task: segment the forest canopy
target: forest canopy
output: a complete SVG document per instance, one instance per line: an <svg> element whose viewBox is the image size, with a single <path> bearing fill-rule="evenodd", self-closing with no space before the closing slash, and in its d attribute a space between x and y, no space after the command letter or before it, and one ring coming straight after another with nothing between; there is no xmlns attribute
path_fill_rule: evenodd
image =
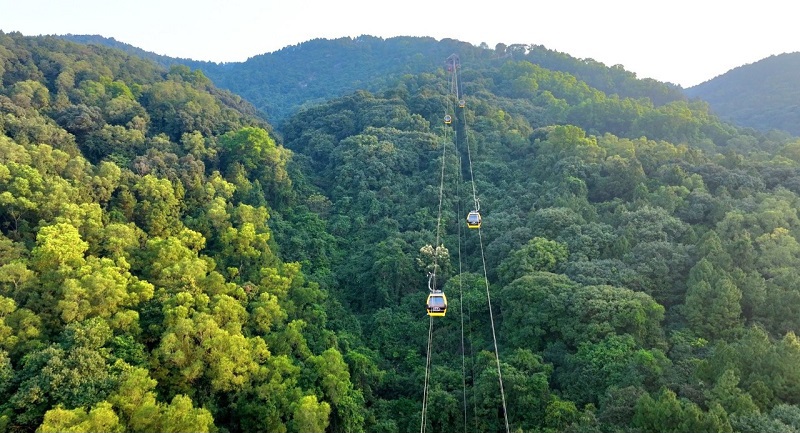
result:
<svg viewBox="0 0 800 433"><path fill-rule="evenodd" d="M597 64L578 68L520 47L498 47L506 57L461 57L457 95L443 58L433 72L410 73L377 87L308 105L274 129L245 98L220 88L200 70L179 64L168 68L112 48L71 43L59 38L0 35L0 431L415 432L426 409L426 429L450 431L507 431L537 432L800 431L800 272L800 140L787 134L738 128L717 118L704 103L648 94L668 88L632 78L599 85L599 76L620 77L620 72ZM448 295L448 315L429 319L424 310L433 269L437 287ZM484 219L480 231L465 228L464 216L476 206Z"/></svg>

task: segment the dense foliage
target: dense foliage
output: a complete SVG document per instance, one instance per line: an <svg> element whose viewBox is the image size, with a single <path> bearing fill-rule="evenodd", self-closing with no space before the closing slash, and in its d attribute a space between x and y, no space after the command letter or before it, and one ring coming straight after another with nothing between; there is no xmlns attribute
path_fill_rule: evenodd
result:
<svg viewBox="0 0 800 433"><path fill-rule="evenodd" d="M797 340L798 276L798 158L793 153L799 142L788 135L742 132L712 115L704 103L679 101L656 105L649 99L611 96L568 74L511 58L497 69L462 70L466 109L456 109L454 126L442 123L449 96L447 71L406 77L395 87L379 94L359 92L301 112L281 129L288 148L327 201L323 213L341 254L332 262L333 293L357 315L360 328L336 322L338 334L375 361L381 379L369 382L366 403L380 431L412 431L419 422L419 401L426 354L425 246L435 244L442 157L445 164L442 243L450 252L440 275L451 302L447 318L435 320L428 409L432 430L466 431L503 431L499 381L493 366L491 322L483 275L484 250L511 427L524 431L795 431L799 394L792 390L800 347ZM462 226L470 205L473 174L484 220L480 237ZM466 353L460 352L463 319Z"/></svg>
<svg viewBox="0 0 800 433"><path fill-rule="evenodd" d="M797 102L800 98L800 80L798 73L800 69L800 53L794 52L771 56L753 63L735 68L713 79L687 89L686 94L693 98L698 98L709 102L714 112L722 118L743 126L764 130L777 129L787 131L795 135L800 135L800 113Z"/></svg>
<svg viewBox="0 0 800 433"><path fill-rule="evenodd" d="M243 98L217 88L205 74L181 64L167 70L114 49L72 44L61 39L0 33L0 368L0 431L408 432L420 429L424 381L430 431L504 431L503 399L512 431L529 432L783 432L800 431L800 214L800 141L788 135L736 129L710 113L707 104L672 97L672 87L627 76L621 68L553 66L558 57L530 47L497 47L489 59L463 54L461 76L466 107L455 109L451 126L441 122L453 103L446 69L406 74L381 90L356 92L306 108L281 125L280 139ZM431 370L426 369L429 324L424 307L431 262L450 301L447 316L433 321ZM463 218L473 205L474 185L484 221L480 232L465 229Z"/></svg>
<svg viewBox="0 0 800 433"><path fill-rule="evenodd" d="M53 38L27 38L17 34L0 34L0 283L0 431L138 431L191 432L214 431L355 431L363 426L362 391L354 387L335 336L327 325L325 290L305 277L300 263L282 261L268 221L286 211L313 226L315 215L293 209L294 189L286 166L291 154L275 140L267 124L252 115L256 111L237 96L215 88L203 74L180 65L168 71L115 50L77 45Z"/></svg>

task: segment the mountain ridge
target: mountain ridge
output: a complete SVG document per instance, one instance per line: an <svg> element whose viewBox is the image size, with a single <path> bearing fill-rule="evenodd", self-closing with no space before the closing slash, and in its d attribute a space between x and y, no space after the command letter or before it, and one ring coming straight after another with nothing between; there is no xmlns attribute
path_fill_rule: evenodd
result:
<svg viewBox="0 0 800 433"><path fill-rule="evenodd" d="M477 47L469 43L447 38L439 40L429 37L399 37L385 38L363 35L355 38L315 39L272 52L252 56L247 61L221 64L173 58L150 53L148 57L166 66L181 64L200 69L217 85L240 95L255 105L273 124L278 124L303 106L342 96L356 90L376 90L407 73L432 72L442 67L445 58L456 51L462 59L475 67L514 60L527 60L549 69L569 73L608 94L617 94L621 97L647 97L658 105L684 98L679 86L647 78L641 79L620 65L609 66L591 59L581 59L538 45L516 44L499 44L493 49ZM119 47L120 42L100 36L79 36L71 35L64 38L82 43L112 44ZM142 54L143 50L124 43L131 52ZM334 65L328 61L332 58L337 59Z"/></svg>
<svg viewBox="0 0 800 433"><path fill-rule="evenodd" d="M800 137L800 51L769 56L756 62L740 66L714 78L685 90L687 96L707 101L714 112L724 119L746 127L750 127L762 130L777 129L786 131Z"/></svg>
<svg viewBox="0 0 800 433"><path fill-rule="evenodd" d="M429 37L405 37L381 38L367 35L329 39L319 38L253 56L244 61L219 63L170 57L146 51L129 44L98 35L62 35L63 38L81 43L97 43L116 47L166 66L181 64L201 70L218 85L242 96L253 104L273 123L278 124L302 107L340 96L358 89L375 90L405 73L431 71L439 66L435 58L446 57L447 50L463 52L465 57L500 60L526 58L551 69L569 72L607 93L616 93L636 82L640 88L635 94L627 93L620 96L645 96L660 104L685 97L706 101L721 118L745 127L752 127L763 131L778 129L800 136L800 107L795 103L800 97L800 73L800 53L783 53L740 66L689 88L650 79L640 79L620 65L608 66L590 59L580 59L541 46L518 44L500 44L492 49L450 39L437 40ZM400 58L381 59L373 52L390 49L382 44L401 50L415 44L418 52L408 52ZM331 70L327 70L324 61L332 56L343 56ZM372 53L358 52L358 46L371 46ZM321 58L302 57L309 51L320 53ZM266 70L282 70L283 74L270 77ZM348 62L361 68L348 68Z"/></svg>

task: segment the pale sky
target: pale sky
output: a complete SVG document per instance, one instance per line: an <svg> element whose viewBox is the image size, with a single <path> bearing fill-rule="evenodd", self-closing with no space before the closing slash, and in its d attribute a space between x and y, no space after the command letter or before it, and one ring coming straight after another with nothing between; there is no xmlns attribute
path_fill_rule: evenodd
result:
<svg viewBox="0 0 800 433"><path fill-rule="evenodd" d="M478 45L483 42L493 48L497 43L539 45L583 59L590 58L610 66L620 64L639 77L674 83L687 88L718 76L738 66L755 62L771 55L800 51L800 39L794 2L787 0L763 0L756 2L705 0L484 0L399 0L390 2L375 0L138 0L0 0L0 30L6 33L16 31L29 36L48 34L99 34L161 55L218 62L242 62L252 57L317 38L332 39L368 35L386 38L397 36L427 36L437 39L450 38Z"/></svg>

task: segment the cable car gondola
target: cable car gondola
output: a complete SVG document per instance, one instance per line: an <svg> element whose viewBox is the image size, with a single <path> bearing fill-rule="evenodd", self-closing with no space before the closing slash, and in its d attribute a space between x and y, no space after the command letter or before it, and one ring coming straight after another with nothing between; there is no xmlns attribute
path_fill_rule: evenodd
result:
<svg viewBox="0 0 800 433"><path fill-rule="evenodd" d="M444 116L444 123L446 124L450 124L452 120L452 118L449 114Z"/></svg>
<svg viewBox="0 0 800 433"><path fill-rule="evenodd" d="M480 228L482 219L478 211L473 209L468 215L466 219L468 228L472 229L476 229Z"/></svg>
<svg viewBox="0 0 800 433"><path fill-rule="evenodd" d="M436 290L429 293L426 306L427 314L432 317L441 317L445 316L447 308L447 299L444 293L440 290Z"/></svg>
<svg viewBox="0 0 800 433"><path fill-rule="evenodd" d="M460 108L464 108L466 104L466 101L464 99L460 99L458 104Z"/></svg>

